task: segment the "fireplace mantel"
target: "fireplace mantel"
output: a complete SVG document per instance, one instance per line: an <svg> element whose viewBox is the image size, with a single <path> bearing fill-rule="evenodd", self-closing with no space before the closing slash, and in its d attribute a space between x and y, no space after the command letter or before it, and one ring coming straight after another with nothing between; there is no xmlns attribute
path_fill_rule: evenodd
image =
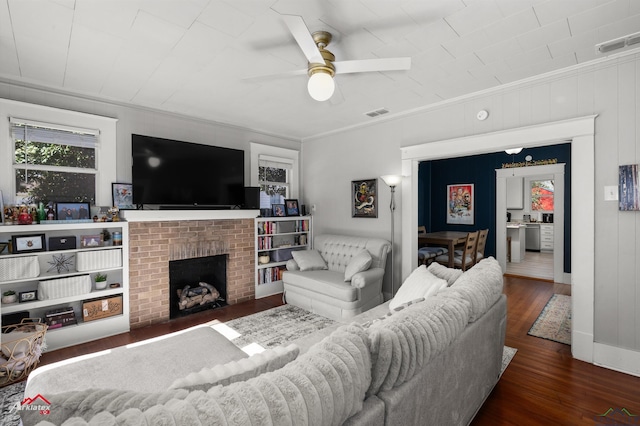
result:
<svg viewBox="0 0 640 426"><path fill-rule="evenodd" d="M254 219L260 215L260 210L246 210L236 209L234 210L123 210L119 213L128 222L176 221L205 220L244 219Z"/></svg>

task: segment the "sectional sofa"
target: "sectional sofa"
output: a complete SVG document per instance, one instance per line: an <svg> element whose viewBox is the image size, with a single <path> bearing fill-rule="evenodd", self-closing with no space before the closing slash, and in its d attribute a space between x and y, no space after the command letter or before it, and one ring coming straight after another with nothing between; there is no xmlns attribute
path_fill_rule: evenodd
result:
<svg viewBox="0 0 640 426"><path fill-rule="evenodd" d="M389 309L390 301L357 316L347 325L340 324L305 337L287 347L271 349L251 357L238 353L219 335L208 327L201 327L134 347L122 348L92 357L39 368L29 377L25 397L44 396L50 404L47 415L32 411L21 412L24 424L105 425L128 424L208 425L464 425L470 422L499 379L506 324L506 298L502 293L502 270L494 258L486 258L463 274L438 265L428 271L422 265L405 282L404 297L412 297L424 289L423 296L436 284L438 289L430 295L396 303Z"/></svg>

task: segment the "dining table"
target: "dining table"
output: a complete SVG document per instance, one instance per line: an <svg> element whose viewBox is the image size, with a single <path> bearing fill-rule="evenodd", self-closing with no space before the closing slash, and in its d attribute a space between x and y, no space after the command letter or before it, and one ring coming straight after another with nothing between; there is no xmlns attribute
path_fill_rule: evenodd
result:
<svg viewBox="0 0 640 426"><path fill-rule="evenodd" d="M454 268L454 256L455 246L465 243L468 234L467 232L453 231L438 231L430 233L419 234L418 239L419 246L426 245L426 244L438 246L447 246L449 256L448 265L450 268Z"/></svg>

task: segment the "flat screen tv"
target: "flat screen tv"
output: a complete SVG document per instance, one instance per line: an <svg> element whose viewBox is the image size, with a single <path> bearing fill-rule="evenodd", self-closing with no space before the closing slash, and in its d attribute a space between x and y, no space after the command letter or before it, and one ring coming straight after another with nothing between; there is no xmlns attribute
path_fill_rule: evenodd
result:
<svg viewBox="0 0 640 426"><path fill-rule="evenodd" d="M132 134L132 179L134 203L140 205L157 205L167 207L219 208L241 206L244 201L244 151L240 150Z"/></svg>

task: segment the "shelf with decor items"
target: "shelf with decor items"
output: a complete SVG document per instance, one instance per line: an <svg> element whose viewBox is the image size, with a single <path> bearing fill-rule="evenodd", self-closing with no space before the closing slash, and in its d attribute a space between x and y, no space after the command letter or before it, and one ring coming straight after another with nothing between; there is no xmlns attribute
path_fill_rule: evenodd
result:
<svg viewBox="0 0 640 426"><path fill-rule="evenodd" d="M282 274L286 269L286 262L292 258L291 251L300 250L309 250L312 246L312 216L290 216L288 217L263 217L255 219L256 238L255 245L256 284L255 297L260 298L283 292Z"/></svg>
<svg viewBox="0 0 640 426"><path fill-rule="evenodd" d="M129 239L128 222L85 222L0 226L0 243L11 243L12 253L6 247L0 254L0 294L13 290L19 299L12 303L0 302L1 326L20 322L21 318L39 318L49 325L46 336L48 350L53 350L129 331ZM100 281L99 276L106 276L106 280Z"/></svg>

